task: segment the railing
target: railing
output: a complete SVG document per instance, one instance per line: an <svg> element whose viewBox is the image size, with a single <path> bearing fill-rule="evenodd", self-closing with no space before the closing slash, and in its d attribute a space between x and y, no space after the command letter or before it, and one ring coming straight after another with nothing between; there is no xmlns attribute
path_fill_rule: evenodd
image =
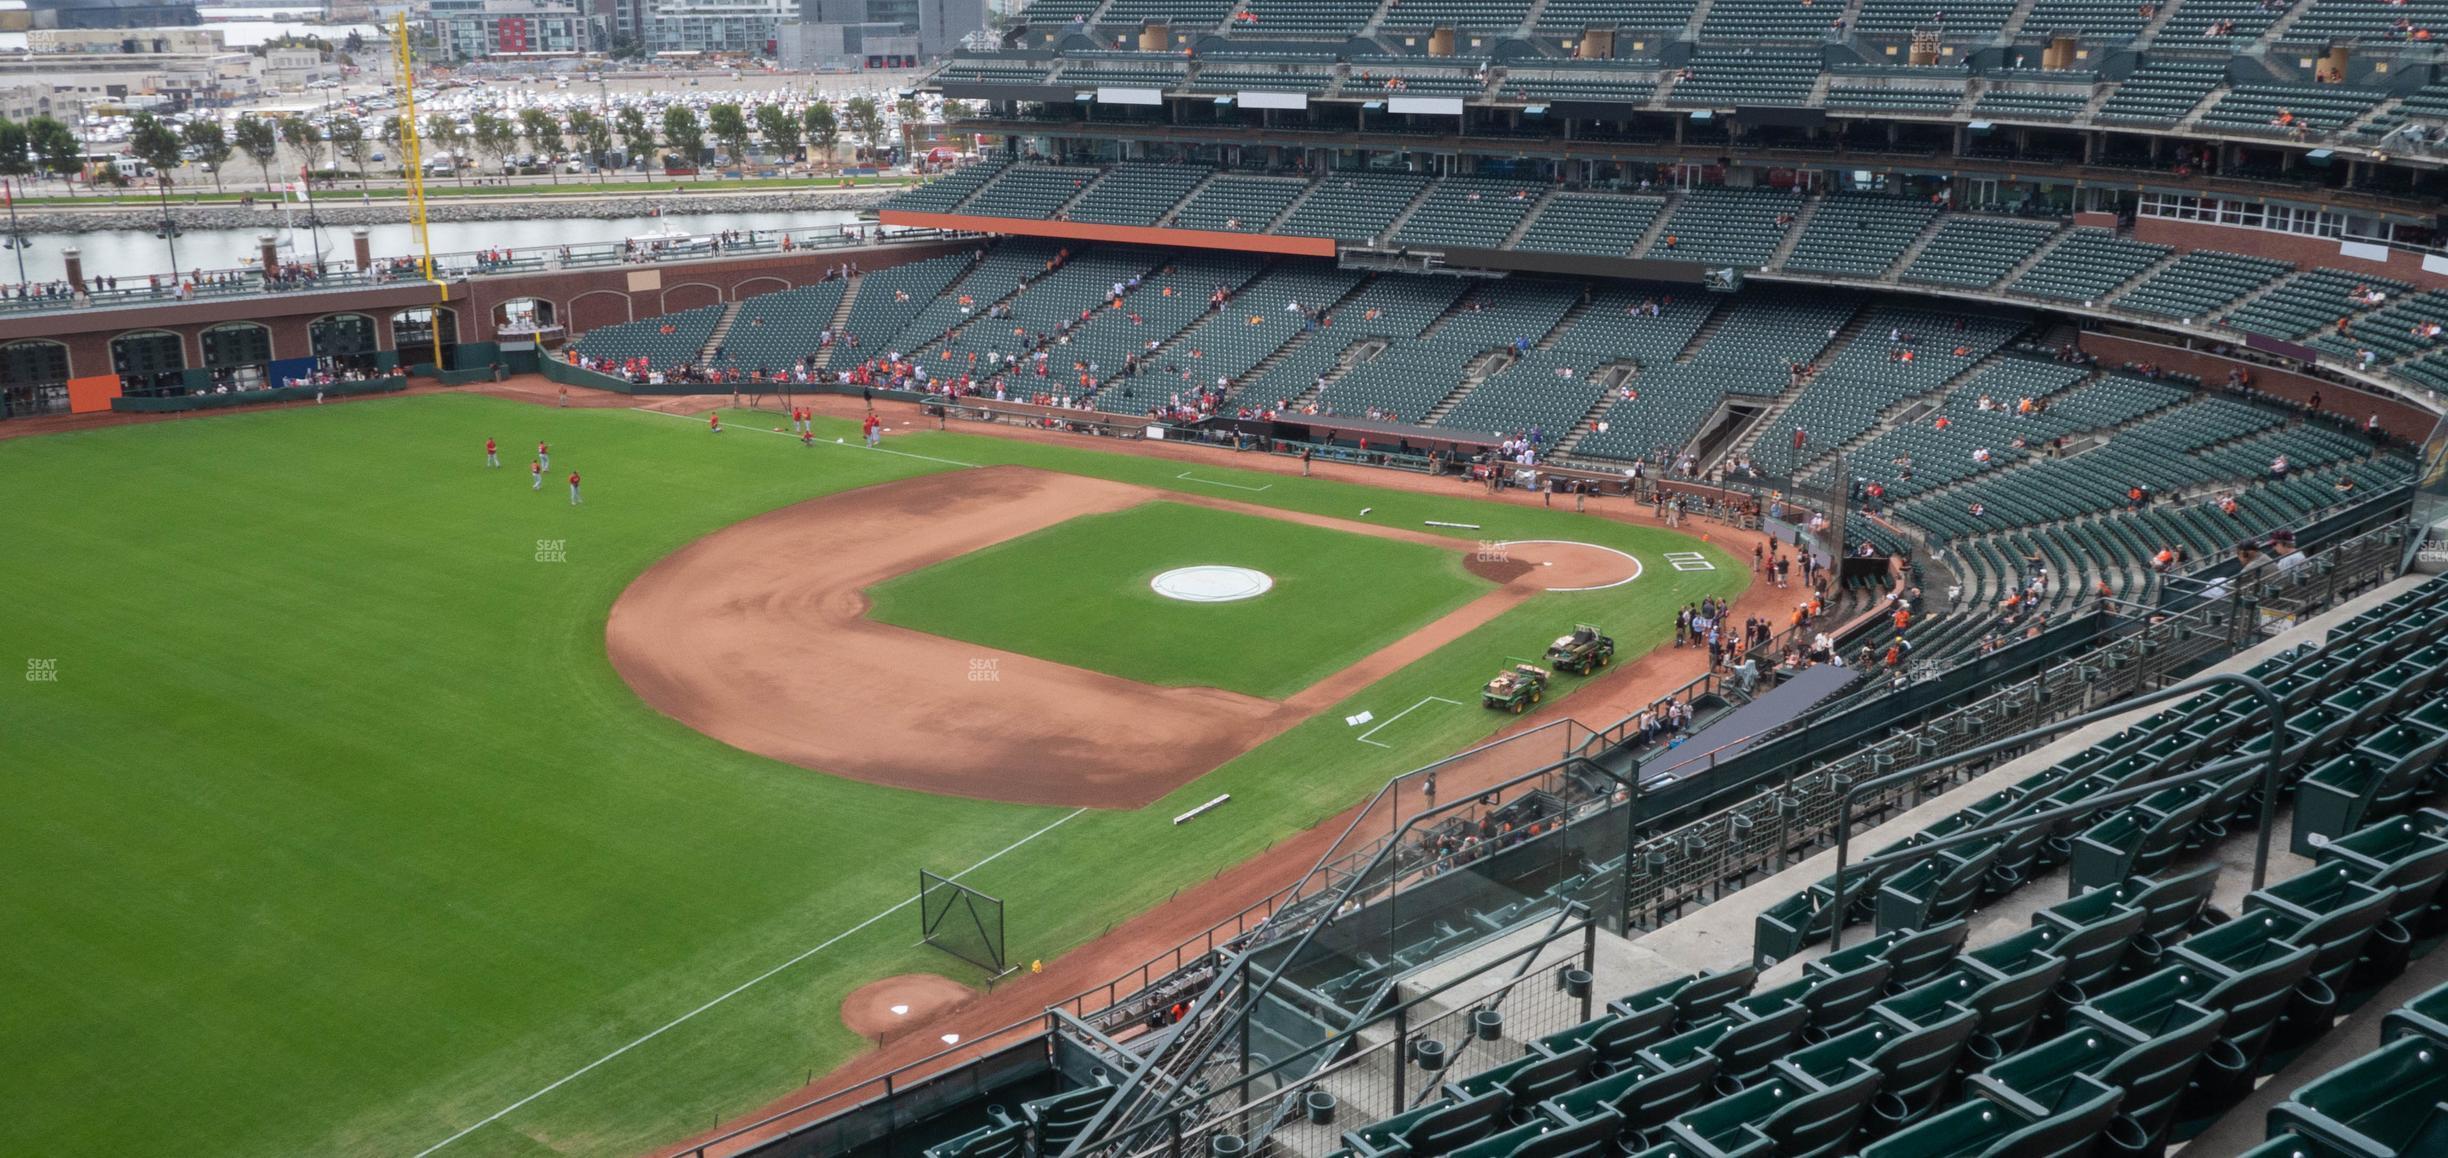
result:
<svg viewBox="0 0 2448 1158"><path fill-rule="evenodd" d="M2002 732L2020 732L2150 691L2259 639L2260 616L2275 605L2296 616L2330 605L2397 574L2408 527L2394 523L2323 551L2299 582L2250 584L2227 599L2133 624L2098 649L2053 665L1974 703L1865 747L1851 756L1806 769L1790 761L1755 772L1777 783L1733 805L1638 842L1625 872L1625 921L1629 927L1656 927L1694 904L1705 904L1730 891L1725 884L1780 870L1830 843L1844 822L1839 805L1853 787L1883 776L1907 759L1932 760L1983 745ZM1985 770L1958 765L1933 776L1888 781L1868 796L1853 794L1867 816L1903 808ZM1647 792L1631 804L1645 806Z"/></svg>
<svg viewBox="0 0 2448 1158"><path fill-rule="evenodd" d="M1589 974L1594 963L1596 920L1570 911L1534 942L1507 950L1466 973L1407 998L1340 1034L1323 1056L1312 1050L1252 1068L1246 1058L1236 1079L1166 1107L1139 1128L1118 1132L1113 1140L1089 1139L1070 1153L1118 1158L1173 1158L1209 1152L1211 1136L1237 1135L1252 1153L1269 1137L1290 1130L1322 1135L1288 1148L1292 1152L1323 1153L1333 1149L1334 1128L1293 1121L1290 1116L1312 1092L1330 1093L1345 1124L1355 1127L1398 1114L1430 1095L1449 1076L1517 1057L1524 1043L1589 1021L1598 1011ZM1441 1067L1430 1071L1415 1061L1414 1042L1434 1041L1443 1046ZM1496 1038L1484 1037L1487 1011L1499 1014ZM1579 978L1565 979L1562 969L1579 970Z"/></svg>
<svg viewBox="0 0 2448 1158"><path fill-rule="evenodd" d="M958 239L982 235L929 228L884 227L865 222L854 226L822 226L737 232L718 242L701 236L683 244L636 246L626 241L438 254L433 257L436 276L450 279L700 260L788 252L850 249L894 242ZM256 266L189 270L169 275L149 275L143 284L62 294L0 295L0 315L174 304L203 299L277 293L319 292L423 284L413 257L381 257L364 270L355 269L353 257L326 258L317 274L267 280ZM98 280L88 273L89 286Z"/></svg>

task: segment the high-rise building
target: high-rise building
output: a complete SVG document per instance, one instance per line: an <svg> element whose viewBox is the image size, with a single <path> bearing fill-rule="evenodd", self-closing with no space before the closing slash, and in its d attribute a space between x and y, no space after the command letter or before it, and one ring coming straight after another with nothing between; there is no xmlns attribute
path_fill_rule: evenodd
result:
<svg viewBox="0 0 2448 1158"><path fill-rule="evenodd" d="M480 59L499 55L570 54L597 51L604 47L596 14L580 7L576 0L430 0L430 20L444 58L458 60Z"/></svg>

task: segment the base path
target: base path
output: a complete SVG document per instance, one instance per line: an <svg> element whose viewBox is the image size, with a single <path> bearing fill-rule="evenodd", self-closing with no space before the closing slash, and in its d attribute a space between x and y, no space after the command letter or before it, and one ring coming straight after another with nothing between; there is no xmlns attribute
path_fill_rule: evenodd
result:
<svg viewBox="0 0 2448 1158"><path fill-rule="evenodd" d="M607 651L615 670L655 709L736 747L811 769L896 787L1024 804L1139 808L1462 635L1543 589L1609 582L1637 569L1630 557L1576 544L1541 545L1511 558L1501 586L1280 702L1212 688L1161 687L868 619L868 586L1071 519L1167 498L1470 552L1454 539L1019 467L993 467L922 476L811 500L724 528L656 563L618 597L607 623Z"/></svg>

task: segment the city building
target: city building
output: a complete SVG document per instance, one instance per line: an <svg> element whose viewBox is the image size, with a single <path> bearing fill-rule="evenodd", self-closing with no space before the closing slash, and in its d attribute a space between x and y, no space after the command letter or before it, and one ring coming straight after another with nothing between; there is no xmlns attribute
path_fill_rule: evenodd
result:
<svg viewBox="0 0 2448 1158"><path fill-rule="evenodd" d="M800 0L797 21L787 23L778 39L777 58L786 68L899 68L941 58L986 25L986 7L982 0Z"/></svg>
<svg viewBox="0 0 2448 1158"><path fill-rule="evenodd" d="M778 25L797 14L795 0L649 0L643 45L651 53L719 53L764 56L774 53Z"/></svg>
<svg viewBox="0 0 2448 1158"><path fill-rule="evenodd" d="M598 16L571 0L431 0L429 19L442 57L451 60L475 60L504 55L575 54L597 51L604 47Z"/></svg>
<svg viewBox="0 0 2448 1158"><path fill-rule="evenodd" d="M133 55L218 53L226 48L224 36L220 29L200 27L154 27L150 28L35 28L26 33L28 50L35 55Z"/></svg>
<svg viewBox="0 0 2448 1158"><path fill-rule="evenodd" d="M140 28L193 25L202 22L194 3L157 0L28 0L29 27L40 29Z"/></svg>

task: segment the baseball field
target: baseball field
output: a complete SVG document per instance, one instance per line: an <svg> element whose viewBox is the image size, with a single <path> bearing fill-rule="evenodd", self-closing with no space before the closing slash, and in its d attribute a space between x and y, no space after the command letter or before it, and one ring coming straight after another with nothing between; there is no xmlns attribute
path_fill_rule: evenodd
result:
<svg viewBox="0 0 2448 1158"><path fill-rule="evenodd" d="M1006 900L1012 960L1047 959L1349 805L1394 774L1465 747L1512 721L1475 703L1479 683L1576 620L1607 624L1629 657L1659 645L1679 604L1741 588L1746 568L1691 537L1568 512L1314 479L975 433L900 432L868 452L851 423L820 420L816 447L770 433L770 415L729 414L723 435L672 415L445 395L141 425L0 442L12 598L0 602L0 649L27 674L0 682L0 1102L0 1153L634 1154L782 1096L860 1050L841 1005L864 982L920 971L978 984L981 972L917 942L916 870L949 874ZM1148 585L1164 569L1208 563L1256 567L1278 585L1247 603L1164 601ZM1232 804L1186 827L1173 816L1225 791ZM525 468L539 439L553 447L540 493ZM1695 549L1714 570L1680 570L1662 554ZM1395 720L1360 743L1348 716ZM583 506L560 480L583 473Z"/></svg>

